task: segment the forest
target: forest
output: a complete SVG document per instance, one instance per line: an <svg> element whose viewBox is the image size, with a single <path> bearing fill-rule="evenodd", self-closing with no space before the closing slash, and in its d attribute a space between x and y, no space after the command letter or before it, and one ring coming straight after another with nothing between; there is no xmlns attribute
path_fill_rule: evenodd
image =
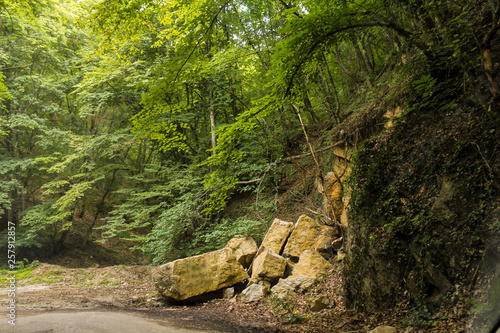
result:
<svg viewBox="0 0 500 333"><path fill-rule="evenodd" d="M0 188L1 248L6 248L8 222L15 223L18 259L41 260L65 253L75 257L99 247L113 263L159 264L221 248L234 235L246 234L261 240L274 217L293 220L303 213L336 227L345 240L344 293L353 308L364 311L397 301L404 292L392 291L381 296L363 294L361 275L371 274L369 258L380 261L381 254L406 267L392 277L406 281L401 288L410 290L417 302L430 302L426 296L441 288L425 261L434 258L455 262L443 268L451 286L462 281L475 281L485 251L500 258L500 247L488 245L491 239L498 240L500 208L498 204L500 158L498 154L500 119L499 55L500 1L492 0L85 0L0 0ZM311 194L318 183L322 185L331 167L335 146L352 150L352 172L342 183L342 192L350 195L349 226L345 226L335 212L323 209L322 198ZM445 178L455 185L445 213L436 214L435 203L446 183ZM400 109L394 129L384 131L384 112ZM409 276L415 277L415 287L411 287ZM359 301L374 296L373 303Z"/></svg>

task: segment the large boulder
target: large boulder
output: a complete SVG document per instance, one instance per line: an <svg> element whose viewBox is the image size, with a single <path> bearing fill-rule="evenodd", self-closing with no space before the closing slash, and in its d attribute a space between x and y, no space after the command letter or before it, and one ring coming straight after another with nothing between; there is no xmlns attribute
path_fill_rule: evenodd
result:
<svg viewBox="0 0 500 333"><path fill-rule="evenodd" d="M293 229L294 225L292 222L287 222L277 219L275 219L272 224L265 236L261 245L261 249L267 249L277 254L281 254L284 245L289 236Z"/></svg>
<svg viewBox="0 0 500 333"><path fill-rule="evenodd" d="M271 288L271 292L275 294L279 297L285 296L287 294L293 292L299 292L309 287L314 283L314 279L309 278L306 276L297 276L293 277L289 277L285 279L280 279L276 285Z"/></svg>
<svg viewBox="0 0 500 333"><path fill-rule="evenodd" d="M258 301L262 299L268 292L269 291L266 286L259 284L252 284L242 291L240 298L242 303L248 303Z"/></svg>
<svg viewBox="0 0 500 333"><path fill-rule="evenodd" d="M256 283L262 281L268 282L272 284L278 281L284 274L287 262L285 258L269 250L265 250L256 258L253 264L252 277L251 275L250 283Z"/></svg>
<svg viewBox="0 0 500 333"><path fill-rule="evenodd" d="M315 250L321 252L327 251L334 239L335 232L332 227L324 225L320 225L314 220L305 215L299 217L294 229L287 242L282 256L290 258L296 261L305 250Z"/></svg>
<svg viewBox="0 0 500 333"><path fill-rule="evenodd" d="M244 268L248 268L252 262L257 252L258 248L256 242L251 237L247 236L236 236L227 243L226 247L232 249L238 261Z"/></svg>
<svg viewBox="0 0 500 333"><path fill-rule="evenodd" d="M327 274L329 270L330 270L334 267L318 253L310 250L305 250L301 255L297 264L293 267L292 277L305 276L313 280L323 274Z"/></svg>
<svg viewBox="0 0 500 333"><path fill-rule="evenodd" d="M193 297L216 291L246 280L248 276L243 267L238 261L233 250L228 247L219 250L192 257L177 260L160 266L153 270L152 275L153 281L158 292L168 299L179 301L187 300Z"/></svg>
<svg viewBox="0 0 500 333"><path fill-rule="evenodd" d="M334 267L318 253L314 251L306 250L301 255L297 264L293 265L293 270L291 275L285 279L280 279L278 283L271 288L271 292L280 297L282 297L291 292L298 292L310 287L321 274L326 274Z"/></svg>
<svg viewBox="0 0 500 333"><path fill-rule="evenodd" d="M294 223L290 222L283 221L275 218L272 224L265 236L260 247L259 248L255 257L256 258L261 254L267 250L280 255L282 253L284 246L292 231L294 227ZM255 264L253 262L248 269L248 273L252 275L253 268Z"/></svg>
<svg viewBox="0 0 500 333"><path fill-rule="evenodd" d="M318 235L316 236L316 240L314 244L314 248L310 250L316 251L324 257L328 259L334 256L334 252L338 251L334 247L335 243L334 242L337 234L334 228L329 226L321 226Z"/></svg>
<svg viewBox="0 0 500 333"><path fill-rule="evenodd" d="M372 330L367 333L397 333L397 329L395 327L389 326L385 326L379 326Z"/></svg>

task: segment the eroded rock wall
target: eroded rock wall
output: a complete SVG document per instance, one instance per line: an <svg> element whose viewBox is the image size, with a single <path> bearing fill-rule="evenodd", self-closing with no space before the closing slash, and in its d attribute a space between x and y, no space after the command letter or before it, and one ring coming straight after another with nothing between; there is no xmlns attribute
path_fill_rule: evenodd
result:
<svg viewBox="0 0 500 333"><path fill-rule="evenodd" d="M462 110L448 113L431 112L405 114L405 122L397 123L393 129L364 142L357 154L349 182L352 188L347 214L349 222L346 230L344 247L346 254L344 261L343 282L346 306L362 311L373 311L390 308L403 299L408 298L433 312L449 300L449 296L457 293L457 285L467 283L469 287L474 285L479 265L486 247L495 230L492 226L496 223L490 218L498 205L498 189L493 183L492 173L485 160L486 152L493 152L494 135L483 135L492 131L478 132L478 124L486 128L492 125L473 113Z"/></svg>

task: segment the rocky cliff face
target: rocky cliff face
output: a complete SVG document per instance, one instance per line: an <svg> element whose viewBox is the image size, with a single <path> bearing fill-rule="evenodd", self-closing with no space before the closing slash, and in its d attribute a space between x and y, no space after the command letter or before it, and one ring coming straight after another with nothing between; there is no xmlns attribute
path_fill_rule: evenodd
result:
<svg viewBox="0 0 500 333"><path fill-rule="evenodd" d="M491 252L491 239L497 237L499 228L498 181L498 156L494 154L498 141L499 119L491 114L478 114L462 105L449 112L426 112L422 110L410 112L390 131L383 132L364 142L357 152L349 184L352 189L347 215L349 220L345 235L344 288L346 305L357 310L372 311L391 307L406 297L435 310L450 300L450 296L457 293L458 285L466 284L470 287L476 282L478 269L485 252Z"/></svg>

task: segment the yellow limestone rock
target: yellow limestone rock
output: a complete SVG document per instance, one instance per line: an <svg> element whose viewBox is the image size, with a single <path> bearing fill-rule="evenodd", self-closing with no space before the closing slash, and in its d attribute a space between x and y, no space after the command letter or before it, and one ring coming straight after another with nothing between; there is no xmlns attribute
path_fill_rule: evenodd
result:
<svg viewBox="0 0 500 333"><path fill-rule="evenodd" d="M299 218L289 239L288 240L283 253L283 257L299 258L302 253L307 250L317 250L323 252L330 246L334 236L334 229L329 226L320 225L314 220L305 215L299 216Z"/></svg>
<svg viewBox="0 0 500 333"><path fill-rule="evenodd" d="M347 147L343 148L335 146L333 150L336 157L333 162L333 173L329 173L325 178L326 188L331 190L326 193L328 196L328 200L324 200L324 209L332 215L335 214L335 218L345 226L348 226L347 213L346 208L347 210L350 198L350 190L345 180L349 175L351 171L351 158L354 152L353 147Z"/></svg>
<svg viewBox="0 0 500 333"><path fill-rule="evenodd" d="M300 255L299 262L295 265L292 273L292 277L304 276L309 278L314 279L318 277L322 274L327 274L328 271L334 267L318 253L310 250L306 250Z"/></svg>
<svg viewBox="0 0 500 333"><path fill-rule="evenodd" d="M287 222L277 219L275 219L272 224L262 242L261 247L269 250L277 254L280 254L284 244L287 239L292 231L294 224L291 222Z"/></svg>
<svg viewBox="0 0 500 333"><path fill-rule="evenodd" d="M350 161L354 152L353 146L349 145L347 147L345 146L337 146L333 147L333 154L339 158Z"/></svg>
<svg viewBox="0 0 500 333"><path fill-rule="evenodd" d="M292 292L298 292L303 290L309 287L314 284L314 279L309 278L305 276L301 276L291 277L291 276L285 279L280 279L276 285L271 288L271 292L281 298Z"/></svg>
<svg viewBox="0 0 500 333"><path fill-rule="evenodd" d="M335 301L330 297L327 295L315 295L308 301L309 305L309 309L313 312L317 312L329 307L335 305Z"/></svg>
<svg viewBox="0 0 500 333"><path fill-rule="evenodd" d="M334 228L329 226L321 226L318 234L316 237L315 245L313 249L310 249L322 254L325 258L329 258L333 256L333 242L336 237L336 233Z"/></svg>
<svg viewBox="0 0 500 333"><path fill-rule="evenodd" d="M177 260L160 266L153 270L152 275L153 281L158 292L167 298L180 301L224 288L246 280L248 276L243 267L238 261L232 249L227 247L220 250L192 257Z"/></svg>
<svg viewBox="0 0 500 333"><path fill-rule="evenodd" d="M395 123L397 120L396 118L400 117L402 115L403 111L399 106L394 109L392 109L388 110L383 116L385 120L386 118L386 123L384 124L384 128L387 129L394 127Z"/></svg>
<svg viewBox="0 0 500 333"><path fill-rule="evenodd" d="M286 245L283 253L284 257L299 257L302 252L309 249L313 249L315 245L316 238L319 232L317 228L319 229L318 223L314 220L305 215L301 215L298 220L292 233Z"/></svg>
<svg viewBox="0 0 500 333"><path fill-rule="evenodd" d="M349 221L348 223L348 218L347 211L349 207L349 202L351 197L350 193L348 193L342 198L343 204L343 208L342 213L340 217L340 220L341 224L347 227L348 227Z"/></svg>
<svg viewBox="0 0 500 333"><path fill-rule="evenodd" d="M250 284L259 282L260 281L266 281L272 283L276 282L283 276L287 263L286 259L273 252L269 250L265 250L265 251L258 255L253 264L252 276L250 280Z"/></svg>
<svg viewBox="0 0 500 333"><path fill-rule="evenodd" d="M283 248L286 241L290 235L294 227L294 223L290 222L283 221L278 219L274 219L273 223L266 234L260 247L259 248L255 257L256 258L261 254L267 250L269 250L277 254L281 254ZM252 272L255 265L256 264L252 263L248 270L249 274L252 275Z"/></svg>
<svg viewBox="0 0 500 333"><path fill-rule="evenodd" d="M372 330L367 333L397 333L397 329L395 327L389 326L383 325L385 326L379 326Z"/></svg>
<svg viewBox="0 0 500 333"><path fill-rule="evenodd" d="M258 248L256 242L251 237L247 236L235 236L227 243L226 247L232 249L238 261L244 268L248 268L252 262L257 252Z"/></svg>
<svg viewBox="0 0 500 333"><path fill-rule="evenodd" d="M328 211L331 216L336 218L336 220L340 220L343 208L344 208L342 199L342 195L343 189L340 176L333 172L329 172L325 177L324 191L325 199L324 204Z"/></svg>
<svg viewBox="0 0 500 333"><path fill-rule="evenodd" d="M242 303L248 303L257 301L261 300L264 296L268 294L269 292L268 288L264 285L258 284L253 284L249 286L246 289L241 292L240 299Z"/></svg>

